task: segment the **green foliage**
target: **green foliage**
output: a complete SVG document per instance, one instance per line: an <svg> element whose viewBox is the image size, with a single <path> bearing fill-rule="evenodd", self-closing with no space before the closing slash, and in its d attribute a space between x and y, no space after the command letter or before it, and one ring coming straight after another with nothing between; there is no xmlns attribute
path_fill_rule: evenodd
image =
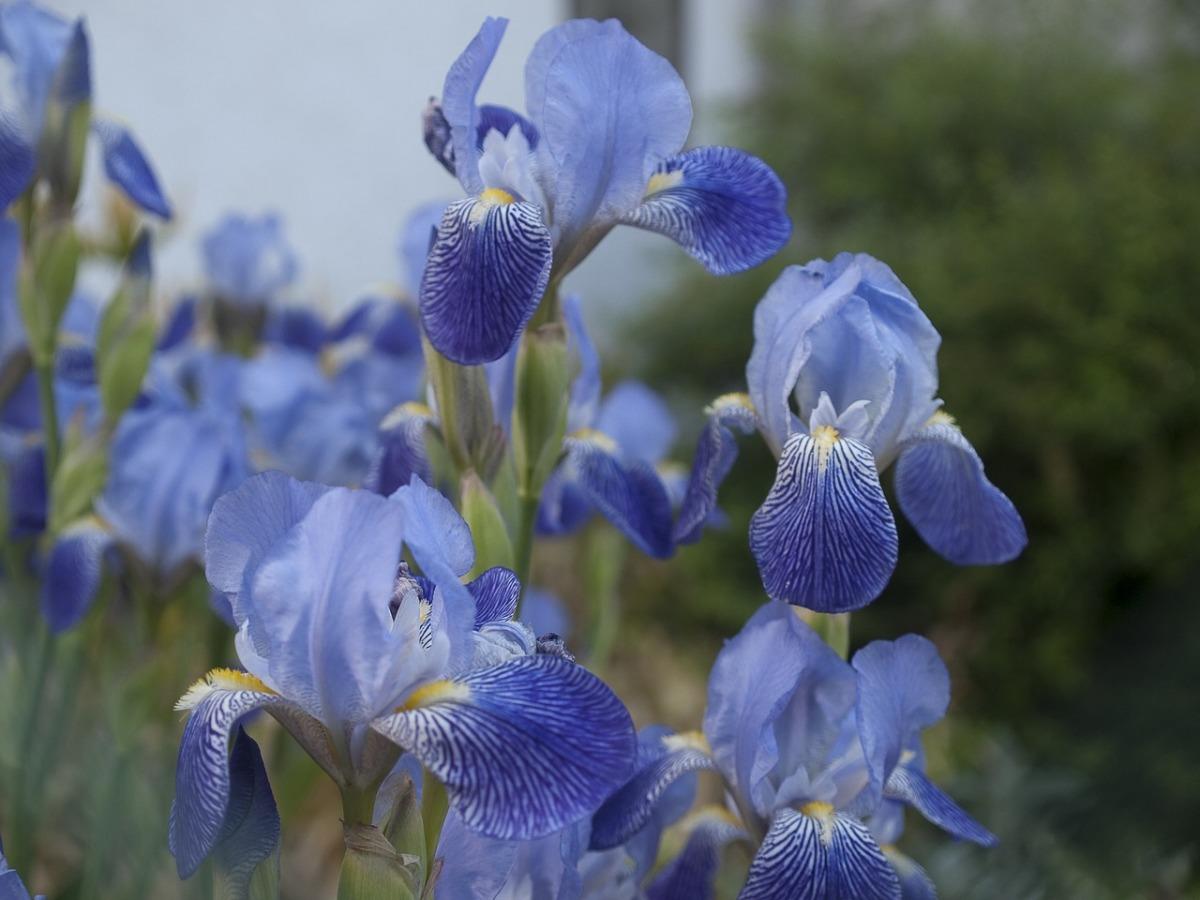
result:
<svg viewBox="0 0 1200 900"><path fill-rule="evenodd" d="M737 113L737 141L767 159L789 185L796 235L782 259L734 279L687 280L632 326L646 357L633 360L641 374L698 410L711 396L743 385L754 305L783 265L849 250L865 250L891 264L942 332L941 395L987 464L989 477L1011 496L1027 522L1031 546L1016 563L993 569L957 569L934 555L903 524L901 564L884 597L854 621L854 642L910 630L932 632L957 668L955 693L966 713L1010 724L1035 758L1082 769L1102 791L1123 784L1136 799L1116 817L1099 815L1099 801L1054 809L1070 828L1085 821L1096 867L1131 840L1164 858L1192 845L1200 788L1180 764L1198 729L1180 722L1137 737L1112 721L1127 716L1171 723L1186 702L1174 678L1196 678L1197 632L1177 623L1192 577L1200 568L1200 382L1197 375L1200 207L1200 59L1179 37L1183 23L1171 7L1143 4L967 4L951 16L907 2L867 14L833 5L762 33L765 85ZM633 606L678 628L729 633L761 599L745 542L746 521L769 487L774 462L749 439L722 496L732 527L686 552ZM1122 879L1137 878L1134 868L1112 861Z"/></svg>

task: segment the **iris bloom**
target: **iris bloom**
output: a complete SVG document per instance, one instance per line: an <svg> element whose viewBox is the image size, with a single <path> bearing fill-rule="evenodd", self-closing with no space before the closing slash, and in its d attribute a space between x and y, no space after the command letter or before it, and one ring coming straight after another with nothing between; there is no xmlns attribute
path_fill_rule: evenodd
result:
<svg viewBox="0 0 1200 900"><path fill-rule="evenodd" d="M1009 499L987 479L980 458L937 398L936 354L941 338L908 290L886 265L866 255L841 254L831 262L820 260L786 269L759 304L755 316L755 345L746 370L749 394L724 397L711 410L711 420L702 438L685 512L696 522L709 510L736 451L732 428L747 430L755 424L779 460L774 486L751 522L750 543L770 597L828 613L864 607L882 592L896 564L898 545L896 527L878 475L894 463L896 495L901 508L931 549L959 565L999 564L1015 558L1027 544L1023 522Z"/></svg>
<svg viewBox="0 0 1200 900"><path fill-rule="evenodd" d="M684 84L669 62L637 42L617 21L574 20L549 30L535 45L525 64L525 115L503 106L477 105L476 96L505 31L507 20L489 18L447 73L440 105L433 101L425 114L425 139L432 152L458 180L468 196L448 206L438 226L420 292L423 323L432 344L447 358L466 365L498 359L509 349L534 312L547 288L576 266L616 224L626 224L668 235L715 274L737 272L762 262L784 245L790 233L783 184L761 160L731 147L705 147L682 151L691 123L691 102Z"/></svg>
<svg viewBox="0 0 1200 900"><path fill-rule="evenodd" d="M38 152L46 120L91 99L90 48L82 18L70 23L47 9L26 0L18 0L0 6L0 57L7 57L12 80L0 86L0 210L6 208L26 190L33 179L44 148ZM146 158L127 128L113 120L93 115L90 128L100 142L106 176L142 209L168 219L172 211Z"/></svg>
<svg viewBox="0 0 1200 900"><path fill-rule="evenodd" d="M277 472L255 476L216 503L205 543L207 575L213 587L228 596L238 630L236 646L245 671L214 670L179 701L190 714L181 742L170 838L181 876L189 876L218 843L230 795L228 745L236 723L255 708L276 717L344 791L373 792L405 749L446 786L451 805L468 828L502 839L535 838L558 830L589 812L628 775L636 742L628 712L605 685L581 667L557 656L499 653L496 631L524 633L510 619L520 587L506 570L491 570L468 587L460 579L475 562L470 530L446 499L416 479L390 497L291 480ZM402 562L403 547L421 570L419 579Z"/></svg>
<svg viewBox="0 0 1200 900"><path fill-rule="evenodd" d="M206 276L212 290L218 298L238 306L265 306L295 280L298 263L284 235L282 223L277 215L267 214L258 219L230 213L204 237L202 246Z"/></svg>
<svg viewBox="0 0 1200 900"><path fill-rule="evenodd" d="M615 900L644 897L650 900L702 900L711 895L710 884L718 863L720 846L734 837L745 837L733 819L720 808L705 807L682 819L692 805L696 792L695 776L686 772L669 784L656 772L671 756L672 750L690 739L654 725L639 732L637 764L633 776L615 793L619 796L639 791L648 811L638 829L616 845L601 850L588 848L594 836L610 831L612 824L604 819L606 811L620 805L607 803L599 812L546 837L531 841L500 841L467 831L455 815L448 818L436 853L445 863L435 892L439 900ZM663 867L652 879L648 877L658 858L662 834L674 822L689 835L684 848L675 860Z"/></svg>
<svg viewBox="0 0 1200 900"><path fill-rule="evenodd" d="M920 872L915 863L877 842L897 836L896 818L907 805L955 837L990 847L996 839L927 778L920 733L943 717L949 701L949 675L931 642L914 635L868 644L847 664L785 604L769 601L722 650L711 672L704 729L707 746L699 740L677 746L648 777L662 789L683 771L712 767L722 775L741 821L760 843L740 898L824 898L858 900L901 897L901 879ZM598 839L593 830L592 847L618 842L647 818L646 790L616 794L597 815L615 824Z"/></svg>
<svg viewBox="0 0 1200 900"><path fill-rule="evenodd" d="M2 845L0 845L0 900L44 900L44 895L37 895L32 897L18 873L9 867L5 858Z"/></svg>

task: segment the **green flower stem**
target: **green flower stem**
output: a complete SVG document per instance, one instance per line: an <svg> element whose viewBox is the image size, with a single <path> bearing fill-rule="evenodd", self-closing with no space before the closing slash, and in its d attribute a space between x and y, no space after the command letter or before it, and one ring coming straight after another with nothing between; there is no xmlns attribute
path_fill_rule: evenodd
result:
<svg viewBox="0 0 1200 900"><path fill-rule="evenodd" d="M426 856L424 869L427 878L433 868L440 835L448 809L448 796L444 784L429 771L425 769L422 787L421 804L421 815L424 834Z"/></svg>
<svg viewBox="0 0 1200 900"><path fill-rule="evenodd" d="M373 817L376 796L378 791L378 784L370 787L347 786L342 788L343 821L346 826L363 825L371 825Z"/></svg>
<svg viewBox="0 0 1200 900"><path fill-rule="evenodd" d="M796 614L816 631L827 644L844 659L848 658L850 639L850 613L823 613L815 612L798 607L794 607Z"/></svg>
<svg viewBox="0 0 1200 900"><path fill-rule="evenodd" d="M58 466L60 455L60 440L58 428L57 407L54 389L54 358L56 348L52 347L47 357L35 356L34 367L43 427L45 448L45 477L48 493Z"/></svg>
<svg viewBox="0 0 1200 900"><path fill-rule="evenodd" d="M514 618L519 619L522 605L528 585L531 571L534 536L537 514L541 497L537 494L532 495L522 492L519 499L519 517L514 544L514 555L515 571L521 586L521 592Z"/></svg>
<svg viewBox="0 0 1200 900"><path fill-rule="evenodd" d="M598 675L602 675L617 639L620 620L618 587L628 547L622 535L606 524L590 529L586 542L584 566L584 582L590 610L588 652L588 666Z"/></svg>

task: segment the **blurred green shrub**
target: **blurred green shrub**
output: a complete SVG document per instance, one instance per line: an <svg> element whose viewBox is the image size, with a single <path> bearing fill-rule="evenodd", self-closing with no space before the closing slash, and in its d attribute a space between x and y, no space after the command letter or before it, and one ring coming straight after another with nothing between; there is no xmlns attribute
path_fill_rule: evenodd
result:
<svg viewBox="0 0 1200 900"><path fill-rule="evenodd" d="M886 4L819 4L792 20L771 21L760 33L762 87L731 115L738 143L765 157L789 184L796 233L783 258L745 275L719 280L683 275L676 289L629 324L628 365L695 413L715 394L742 386L754 305L782 266L846 250L865 250L893 265L942 333L942 397L984 458L990 477L1010 495L1027 520L1031 546L1017 563L994 569L957 569L925 550L912 529L903 530L900 568L883 598L854 620L855 643L908 630L932 632L956 667L955 698L964 715L1008 724L1032 758L1083 772L1090 786L1075 802L1054 805L1064 830L1092 848L1091 864L1129 879L1135 845L1164 860L1195 846L1200 784L1193 771L1200 727L1185 711L1200 676L1200 615L1192 586L1200 569L1200 109L1197 13L1186 5L1143 3L957 4L947 13L920 1ZM732 526L643 580L626 606L680 634L710 639L731 634L762 599L745 541L746 523L770 485L774 461L751 439L721 497Z"/></svg>

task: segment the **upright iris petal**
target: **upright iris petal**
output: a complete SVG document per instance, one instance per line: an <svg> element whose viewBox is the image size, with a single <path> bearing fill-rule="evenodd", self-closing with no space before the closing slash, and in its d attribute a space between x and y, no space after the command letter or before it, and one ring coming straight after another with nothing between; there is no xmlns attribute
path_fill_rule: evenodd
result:
<svg viewBox="0 0 1200 900"><path fill-rule="evenodd" d="M819 426L811 436L796 432L785 444L772 490L751 521L750 543L769 597L824 612L840 612L863 607L880 595L897 561L898 542L894 521L879 482L874 459L867 447L853 438L843 437L832 426Z"/></svg>
<svg viewBox="0 0 1200 900"><path fill-rule="evenodd" d="M701 147L661 162L650 179L645 199L621 221L671 237L714 274L724 275L750 268L769 258L787 242L792 228L786 209L786 190L778 177L763 161L738 149L726 147Z"/></svg>
<svg viewBox="0 0 1200 900"><path fill-rule="evenodd" d="M478 169L480 111L476 104L476 94L497 51L507 26L507 19L488 17L468 46L452 65L445 78L441 109L450 130L450 143L455 171L464 189L471 194L477 194L484 188Z"/></svg>
<svg viewBox="0 0 1200 900"><path fill-rule="evenodd" d="M536 309L549 279L552 252L550 236L538 206L518 200L503 190L487 188L479 197L460 200L446 208L421 283L421 314L426 333L436 349L450 360L466 365L492 361L504 356Z"/></svg>
<svg viewBox="0 0 1200 900"><path fill-rule="evenodd" d="M1007 562L1019 555L1027 543L1026 532L1020 516L1010 500L987 479L979 456L948 415L939 412L928 425L917 432L901 452L896 468L896 492L901 508L927 544L951 562L961 565L983 565Z"/></svg>
<svg viewBox="0 0 1200 900"><path fill-rule="evenodd" d="M104 555L113 542L112 536L96 523L85 520L67 529L57 537L47 560L42 589L42 612L52 631L60 633L76 625L86 613L95 597L100 584Z"/></svg>
<svg viewBox="0 0 1200 900"><path fill-rule="evenodd" d="M688 544L698 541L705 525L717 511L717 496L719 488L735 462L738 450L735 430L744 434L753 431L758 421L748 396L743 394L731 394L718 398L708 410L708 421L698 440L691 471L673 530L673 539L678 544Z"/></svg>
<svg viewBox="0 0 1200 900"><path fill-rule="evenodd" d="M171 219L172 213L171 208L146 157L127 128L113 121L98 119L93 122L92 129L101 141L105 171L110 181L119 186L137 206L164 219Z"/></svg>

